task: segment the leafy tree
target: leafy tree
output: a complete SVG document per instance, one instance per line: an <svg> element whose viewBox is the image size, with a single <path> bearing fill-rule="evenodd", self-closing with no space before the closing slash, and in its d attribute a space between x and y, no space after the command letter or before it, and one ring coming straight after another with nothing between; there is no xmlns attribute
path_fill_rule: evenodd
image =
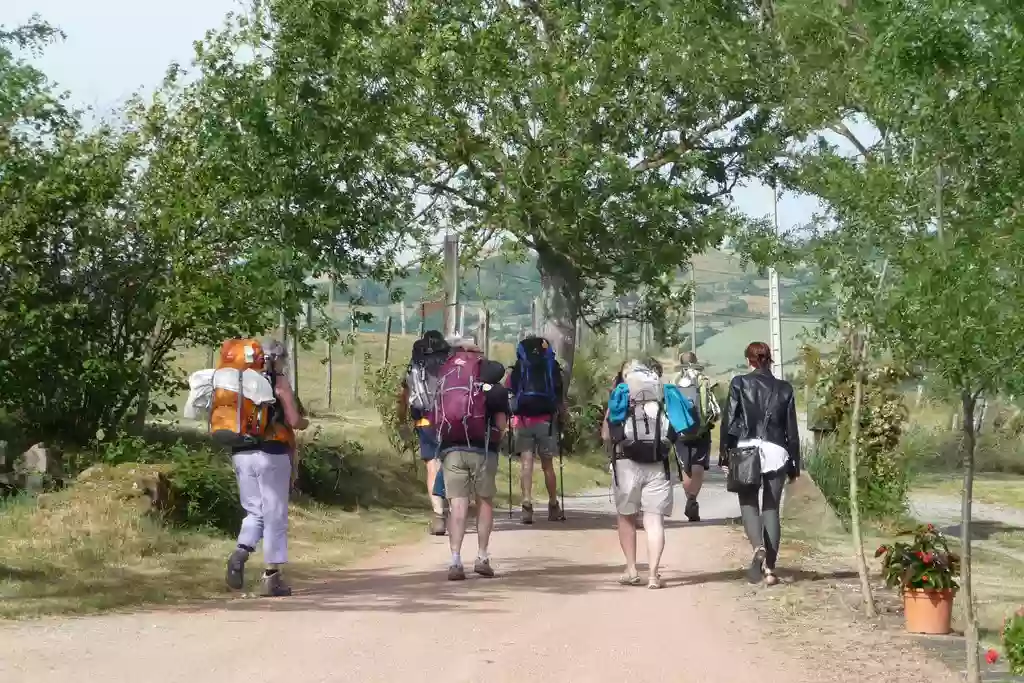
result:
<svg viewBox="0 0 1024 683"><path fill-rule="evenodd" d="M307 275L391 277L396 233L407 220L408 200L399 180L384 169L386 157L373 134L383 122L370 94L346 93L345 130L325 139L306 125L312 114L280 55L239 56L260 37L251 24L240 20L211 35L197 52L197 77L185 85L176 66L151 101L136 100L112 123L87 132L53 94L44 76L16 57L10 42L33 44L54 34L42 24L0 35L0 137L7 150L0 173L0 255L0 374L6 386L0 404L34 434L80 442L123 428L134 405L137 428L176 379L170 360L177 344L210 344L237 334L257 334L276 325L281 314L292 320L317 292Z"/></svg>
<svg viewBox="0 0 1024 683"><path fill-rule="evenodd" d="M571 364L576 318L601 318L606 284L612 282L613 296L645 288L644 316L670 303L687 304L689 287L677 288L669 277L694 254L718 242L733 217L720 201L776 140L765 133L770 117L766 102L775 102L774 80L764 75L775 56L747 2L624 3L547 0L520 2L410 0L401 4L372 0L359 5L270 2L281 22L273 44L276 51L293 56L308 83L325 83L325 98L339 99L331 89L344 75L337 62L353 48L338 36L343 26L358 25L363 40L376 46L379 63L392 70L378 81L384 98L399 94L404 123L400 138L407 155L409 177L428 203L418 224L431 231L441 225L460 232L465 258L472 259L500 241L537 254L549 337L566 363Z"/></svg>
<svg viewBox="0 0 1024 683"><path fill-rule="evenodd" d="M810 258L839 290L842 315L862 338L871 329L880 345L906 361L920 364L958 390L962 403L965 452L962 533L964 556L961 603L965 612L968 680L979 680L978 641L971 584L970 538L974 448L974 409L979 396L1020 384L1015 365L1020 356L1021 297L1020 266L1024 261L1019 206L1022 194L1021 139L1016 132L1022 105L1013 85L1022 78L1020 14L1013 4L996 0L971 3L904 0L882 4L812 0L780 0L774 4L776 27L790 51L789 76L803 83L800 93L786 108L791 125L830 127L858 151L857 159L846 158L821 140L810 154L798 155L788 183L826 199L834 224L818 232ZM875 145L859 138L847 123L854 118L871 123L879 134ZM870 292L871 276L883 263L887 269L885 297ZM759 256L773 261L787 252L776 243Z"/></svg>

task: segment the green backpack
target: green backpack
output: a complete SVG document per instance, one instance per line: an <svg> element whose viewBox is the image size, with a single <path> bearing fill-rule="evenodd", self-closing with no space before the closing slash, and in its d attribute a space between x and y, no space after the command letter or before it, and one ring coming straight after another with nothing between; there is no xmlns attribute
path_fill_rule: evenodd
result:
<svg viewBox="0 0 1024 683"><path fill-rule="evenodd" d="M697 441L705 437L720 416L720 409L713 393L713 387L708 377L699 371L693 370L683 370L675 379L674 383L680 391L690 402L692 406L691 416L694 424L680 435L680 439L685 442Z"/></svg>

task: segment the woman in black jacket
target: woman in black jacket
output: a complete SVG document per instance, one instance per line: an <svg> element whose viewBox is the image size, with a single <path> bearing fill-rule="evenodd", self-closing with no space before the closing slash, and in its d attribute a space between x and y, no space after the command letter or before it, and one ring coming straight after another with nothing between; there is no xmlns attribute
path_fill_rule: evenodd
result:
<svg viewBox="0 0 1024 683"><path fill-rule="evenodd" d="M754 553L748 572L748 580L753 584L763 579L768 586L776 584L775 568L781 535L781 527L779 510L786 479L793 480L800 475L800 445L793 387L789 382L774 377L771 372L772 361L770 349L764 342L753 342L744 350L751 372L732 378L728 400L722 414L719 465L728 468L730 452L734 449L752 447L760 450L762 485L738 494L743 524Z"/></svg>

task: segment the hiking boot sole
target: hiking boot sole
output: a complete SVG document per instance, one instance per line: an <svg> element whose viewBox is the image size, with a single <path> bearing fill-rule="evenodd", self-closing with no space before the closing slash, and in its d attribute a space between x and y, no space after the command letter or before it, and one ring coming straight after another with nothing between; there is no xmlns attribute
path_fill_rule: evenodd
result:
<svg viewBox="0 0 1024 683"><path fill-rule="evenodd" d="M245 564L248 558L248 553L238 548L230 555L227 563L226 580L228 587L234 590L241 590L244 586L244 570Z"/></svg>
<svg viewBox="0 0 1024 683"><path fill-rule="evenodd" d="M760 583L763 577L763 570L766 554L765 549L758 549L754 554L747 572L747 579L749 583L754 584Z"/></svg>

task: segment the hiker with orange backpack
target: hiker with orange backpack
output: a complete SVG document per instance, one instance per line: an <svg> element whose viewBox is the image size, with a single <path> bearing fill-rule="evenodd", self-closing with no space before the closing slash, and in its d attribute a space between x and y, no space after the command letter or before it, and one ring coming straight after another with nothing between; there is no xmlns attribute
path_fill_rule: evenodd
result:
<svg viewBox="0 0 1024 683"><path fill-rule="evenodd" d="M291 592L280 571L287 559L288 499L297 472L298 456L294 430L304 430L310 422L300 414L297 399L283 370L286 353L284 345L275 340L233 339L223 342L216 369L196 372L190 380L192 391L186 409L202 406L209 410L209 423L212 439L230 450L238 482L240 502L246 513L235 549L227 560L226 582L231 589L240 590L244 587L244 566L259 542L263 540L266 568L261 579L261 595L268 597L288 596Z"/></svg>

